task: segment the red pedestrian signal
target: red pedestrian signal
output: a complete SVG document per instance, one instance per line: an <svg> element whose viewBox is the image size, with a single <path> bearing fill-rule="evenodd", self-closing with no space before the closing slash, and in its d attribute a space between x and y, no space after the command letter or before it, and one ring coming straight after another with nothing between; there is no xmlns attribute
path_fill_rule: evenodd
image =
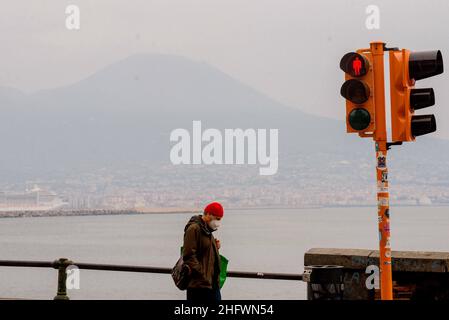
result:
<svg viewBox="0 0 449 320"><path fill-rule="evenodd" d="M352 67L353 71L356 76L360 76L361 69L362 67L362 63L359 57L357 55L354 60L352 62Z"/></svg>
<svg viewBox="0 0 449 320"><path fill-rule="evenodd" d="M369 60L359 53L351 52L346 54L342 58L340 62L340 68L346 73L353 77L357 77L364 76L369 68Z"/></svg>

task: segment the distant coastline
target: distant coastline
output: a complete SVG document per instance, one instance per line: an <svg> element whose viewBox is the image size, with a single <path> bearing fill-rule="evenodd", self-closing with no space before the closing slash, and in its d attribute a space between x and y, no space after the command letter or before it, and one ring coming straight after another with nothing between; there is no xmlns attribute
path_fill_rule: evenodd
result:
<svg viewBox="0 0 449 320"><path fill-rule="evenodd" d="M70 209L34 210L0 211L0 218L16 218L39 217L57 217L80 216L91 216L114 215L132 215L155 214L184 214L188 213L197 214L201 214L201 209L197 208L174 208L167 207L165 208L142 208L120 209L78 209L74 210ZM371 207L376 208L376 205L330 205L326 206L291 207L238 207L228 208L227 211L272 210L296 210L315 209L338 208L348 208L361 207L359 208ZM449 204L442 204L422 205L396 204L392 206L392 208L397 207L449 207Z"/></svg>
<svg viewBox="0 0 449 320"><path fill-rule="evenodd" d="M159 214L168 214L191 213L197 213L201 210L193 208L140 208L138 209L81 209L73 210L67 209L45 210L28 210L6 211L0 211L0 218L45 217L56 217L79 216L90 216L113 215L126 215Z"/></svg>

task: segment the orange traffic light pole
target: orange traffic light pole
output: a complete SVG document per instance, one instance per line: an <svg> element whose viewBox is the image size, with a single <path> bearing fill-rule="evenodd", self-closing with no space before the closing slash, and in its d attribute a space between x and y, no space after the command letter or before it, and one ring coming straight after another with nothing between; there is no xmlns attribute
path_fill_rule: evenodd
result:
<svg viewBox="0 0 449 320"><path fill-rule="evenodd" d="M390 236L389 207L389 198L387 160L387 137L386 126L385 103L384 74L384 54L385 44L381 42L372 42L370 45L370 50L373 56L374 72L374 84L375 90L374 94L375 110L375 117L376 129L374 135L376 155L377 196L378 206L379 252L381 295L382 300L393 300L392 271Z"/></svg>
<svg viewBox="0 0 449 320"><path fill-rule="evenodd" d="M372 137L375 142L376 160L377 195L378 209L379 248L379 257L381 296L381 300L393 300L392 270L390 236L389 207L388 173L387 164L387 153L388 147L386 125L385 99L384 76L384 59L385 43L381 42L372 42L369 49L362 49L357 52L370 52L372 56L373 69L374 101L375 110L374 114L375 118L375 130L372 134L358 133L363 137Z"/></svg>

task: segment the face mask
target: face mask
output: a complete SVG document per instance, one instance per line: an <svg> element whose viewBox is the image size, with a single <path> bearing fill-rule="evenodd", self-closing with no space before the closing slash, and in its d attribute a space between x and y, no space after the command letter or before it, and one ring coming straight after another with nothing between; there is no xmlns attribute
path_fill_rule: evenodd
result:
<svg viewBox="0 0 449 320"><path fill-rule="evenodd" d="M221 221L219 220L214 219L209 222L208 223L209 227L213 230L215 231L220 227L221 223Z"/></svg>

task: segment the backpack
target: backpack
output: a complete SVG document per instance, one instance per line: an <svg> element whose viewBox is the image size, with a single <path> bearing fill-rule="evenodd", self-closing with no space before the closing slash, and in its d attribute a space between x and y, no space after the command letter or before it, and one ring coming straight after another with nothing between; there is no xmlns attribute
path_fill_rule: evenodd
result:
<svg viewBox="0 0 449 320"><path fill-rule="evenodd" d="M186 290L189 282L189 278L187 274L187 268L184 267L184 263L182 255L176 263L172 270L171 274L174 282L178 289L182 290Z"/></svg>

